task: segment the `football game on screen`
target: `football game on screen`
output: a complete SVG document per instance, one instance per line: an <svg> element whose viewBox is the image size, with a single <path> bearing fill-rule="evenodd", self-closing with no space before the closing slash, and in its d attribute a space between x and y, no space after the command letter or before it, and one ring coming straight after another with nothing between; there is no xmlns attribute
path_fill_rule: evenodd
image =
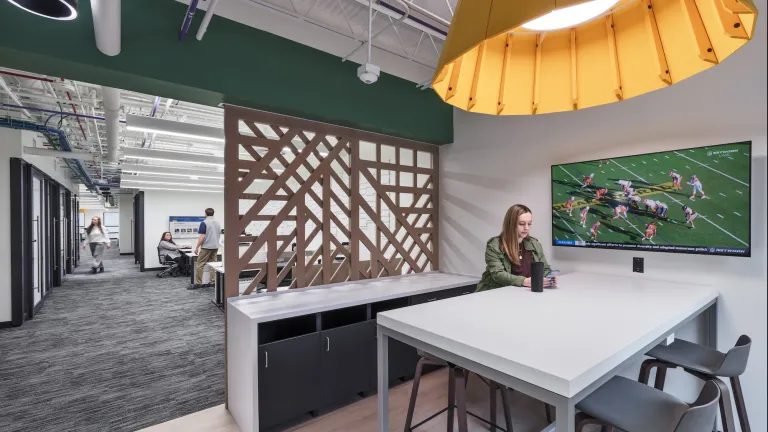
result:
<svg viewBox="0 0 768 432"><path fill-rule="evenodd" d="M751 143L746 142L568 164L552 165L553 244L563 246L580 246L748 256L750 237L750 173Z"/></svg>

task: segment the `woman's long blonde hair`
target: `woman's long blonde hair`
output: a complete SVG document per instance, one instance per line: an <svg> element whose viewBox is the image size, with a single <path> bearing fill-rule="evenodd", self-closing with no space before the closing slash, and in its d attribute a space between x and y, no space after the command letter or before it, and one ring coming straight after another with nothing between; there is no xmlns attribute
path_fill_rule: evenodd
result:
<svg viewBox="0 0 768 432"><path fill-rule="evenodd" d="M520 216L527 213L532 213L530 209L526 206L521 204L515 204L509 208L505 216L500 237L500 242L501 250L508 255L509 259L516 265L520 265L519 252L519 241L516 227L518 223Z"/></svg>

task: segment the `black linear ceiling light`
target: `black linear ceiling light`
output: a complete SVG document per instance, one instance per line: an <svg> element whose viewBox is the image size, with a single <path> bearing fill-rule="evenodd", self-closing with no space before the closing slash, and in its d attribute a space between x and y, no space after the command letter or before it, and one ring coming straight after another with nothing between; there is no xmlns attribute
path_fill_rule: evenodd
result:
<svg viewBox="0 0 768 432"><path fill-rule="evenodd" d="M36 15L56 20L74 20L78 14L78 0L7 0L12 4L18 7Z"/></svg>

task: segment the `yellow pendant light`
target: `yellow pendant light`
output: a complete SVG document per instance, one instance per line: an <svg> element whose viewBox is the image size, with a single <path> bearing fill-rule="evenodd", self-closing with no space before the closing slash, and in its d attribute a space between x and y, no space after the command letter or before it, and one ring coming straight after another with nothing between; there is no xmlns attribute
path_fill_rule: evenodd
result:
<svg viewBox="0 0 768 432"><path fill-rule="evenodd" d="M433 90L447 103L471 112L499 115L524 115L567 111L601 105L633 97L672 85L718 64L751 39L757 20L757 10L752 0L459 0L432 83Z"/></svg>

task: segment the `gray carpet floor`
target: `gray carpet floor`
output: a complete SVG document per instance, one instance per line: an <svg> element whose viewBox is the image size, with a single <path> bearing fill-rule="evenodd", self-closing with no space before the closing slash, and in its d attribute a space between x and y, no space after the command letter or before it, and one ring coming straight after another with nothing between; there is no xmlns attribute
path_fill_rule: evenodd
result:
<svg viewBox="0 0 768 432"><path fill-rule="evenodd" d="M0 330L0 431L133 431L224 403L224 320L222 312L211 303L213 288L186 291L189 279L184 277L158 279L155 272L140 273L132 256L119 256L116 247L106 251L104 274L89 275L88 253L83 251L80 266L49 294L40 313L21 327Z"/></svg>

